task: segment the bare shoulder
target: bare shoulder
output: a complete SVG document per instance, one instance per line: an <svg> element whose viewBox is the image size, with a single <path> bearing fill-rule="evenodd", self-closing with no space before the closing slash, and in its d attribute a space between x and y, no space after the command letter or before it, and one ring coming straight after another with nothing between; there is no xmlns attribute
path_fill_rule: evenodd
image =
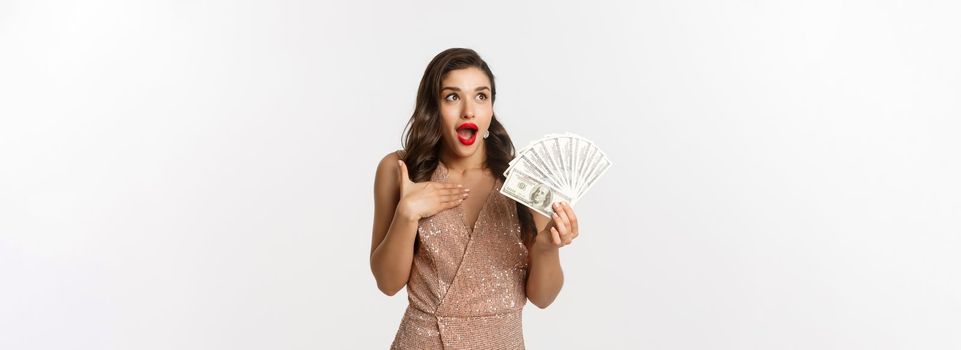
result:
<svg viewBox="0 0 961 350"><path fill-rule="evenodd" d="M402 159L400 157L403 153L402 149L401 150L393 151L385 155L381 160L378 166L378 172L382 168L386 167L390 169L395 169L397 165L397 161Z"/></svg>
<svg viewBox="0 0 961 350"><path fill-rule="evenodd" d="M377 177L380 178L383 173L390 173L396 176L396 172L398 169L398 165L397 161L401 159L401 155L403 155L403 150L397 150L389 153L384 156L379 163L377 169Z"/></svg>
<svg viewBox="0 0 961 350"><path fill-rule="evenodd" d="M398 165L397 161L402 159L400 157L403 151L399 150L388 153L382 158L377 167L375 179L375 193L379 198L388 197L399 190L398 173Z"/></svg>

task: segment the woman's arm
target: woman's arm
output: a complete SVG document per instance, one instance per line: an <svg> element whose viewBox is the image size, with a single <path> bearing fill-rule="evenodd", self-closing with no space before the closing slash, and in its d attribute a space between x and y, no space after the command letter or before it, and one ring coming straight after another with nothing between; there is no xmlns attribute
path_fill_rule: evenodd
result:
<svg viewBox="0 0 961 350"><path fill-rule="evenodd" d="M419 220L433 215L440 211L459 205L467 195L467 190L459 185L432 182L414 183L410 181L406 167L394 152L384 157L378 166L374 187L375 199L374 219L370 259L371 269L380 290L387 295L392 296L405 286L409 278L414 252L413 248Z"/></svg>
<svg viewBox="0 0 961 350"><path fill-rule="evenodd" d="M410 272L413 256L413 246L417 228L417 220L408 216L396 215L397 205L400 198L400 182L397 173L397 162L399 158L395 153L390 153L382 159L377 168L374 187L375 204L372 243L370 257L371 268L379 289L385 294L391 296L398 292L407 282Z"/></svg>
<svg viewBox="0 0 961 350"><path fill-rule="evenodd" d="M571 207L565 203L555 203L554 207L555 215L553 219L549 219L537 213L532 211L535 225L538 229L538 233L534 241L529 248L530 270L526 287L527 298L534 304L542 309L550 305L555 299L563 286L564 278L560 263L559 248L570 243L578 235L576 218Z"/></svg>

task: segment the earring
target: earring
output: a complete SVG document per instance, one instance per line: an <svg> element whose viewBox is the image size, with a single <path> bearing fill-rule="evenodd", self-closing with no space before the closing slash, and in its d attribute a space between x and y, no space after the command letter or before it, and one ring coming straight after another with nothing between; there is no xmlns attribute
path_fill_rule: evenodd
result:
<svg viewBox="0 0 961 350"><path fill-rule="evenodd" d="M483 138L486 139L488 138L490 134L489 131L490 130L486 130L484 135Z"/></svg>

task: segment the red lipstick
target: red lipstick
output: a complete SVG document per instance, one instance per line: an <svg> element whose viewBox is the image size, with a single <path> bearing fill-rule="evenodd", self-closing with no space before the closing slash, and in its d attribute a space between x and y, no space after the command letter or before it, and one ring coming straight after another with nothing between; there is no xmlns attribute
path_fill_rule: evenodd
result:
<svg viewBox="0 0 961 350"><path fill-rule="evenodd" d="M468 146L471 145L475 142L478 128L474 123L468 122L459 125L456 129L459 141L463 144Z"/></svg>

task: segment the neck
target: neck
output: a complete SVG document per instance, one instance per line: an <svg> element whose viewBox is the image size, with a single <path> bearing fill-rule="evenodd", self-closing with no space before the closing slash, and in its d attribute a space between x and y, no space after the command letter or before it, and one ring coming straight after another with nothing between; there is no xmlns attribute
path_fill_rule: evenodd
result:
<svg viewBox="0 0 961 350"><path fill-rule="evenodd" d="M483 169L486 168L486 150L485 145L482 141L477 151L472 155L465 157L460 157L454 154L445 148L439 156L441 162L451 171L463 172L469 170Z"/></svg>

